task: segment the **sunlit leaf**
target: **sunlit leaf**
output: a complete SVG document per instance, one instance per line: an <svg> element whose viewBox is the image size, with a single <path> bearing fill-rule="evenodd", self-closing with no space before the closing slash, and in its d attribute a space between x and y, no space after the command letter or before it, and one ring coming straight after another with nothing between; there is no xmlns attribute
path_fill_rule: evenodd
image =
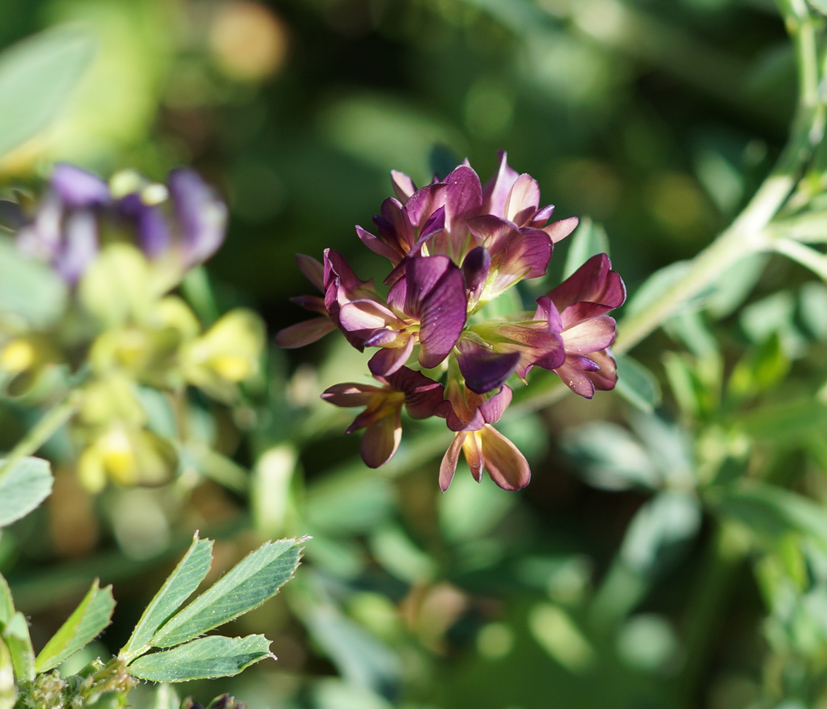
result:
<svg viewBox="0 0 827 709"><path fill-rule="evenodd" d="M0 641L0 709L13 709L17 696L17 694L10 651L1 638Z"/></svg>
<svg viewBox="0 0 827 709"><path fill-rule="evenodd" d="M0 630L1 632L13 616L15 611L11 591L5 578L0 573Z"/></svg>
<svg viewBox="0 0 827 709"><path fill-rule="evenodd" d="M48 462L39 458L27 457L12 464L11 468L3 469L4 462L0 461L0 527L5 526L23 517L38 507L43 500L52 492L53 478Z"/></svg>
<svg viewBox="0 0 827 709"><path fill-rule="evenodd" d="M213 541L209 540L199 540L197 532L192 544L183 558L166 580L161 588L144 611L129 640L119 653L127 659L136 656L150 647L150 641L158 630L178 609L184 602L198 587L208 573L212 560Z"/></svg>
<svg viewBox="0 0 827 709"><path fill-rule="evenodd" d="M301 554L300 539L288 539L267 543L246 557L221 579L161 627L150 643L156 647L170 647L194 638L235 618L253 609L277 593L280 587L291 578L299 562Z"/></svg>
<svg viewBox="0 0 827 709"><path fill-rule="evenodd" d="M78 607L37 656L35 664L36 671L40 673L53 668L97 637L110 623L115 604L110 586L99 588L99 581L96 579L89 591Z"/></svg>
<svg viewBox="0 0 827 709"><path fill-rule="evenodd" d="M0 95L2 102L0 113L0 157L41 131L56 115L95 53L95 40L88 32L76 27L64 27L42 33L20 43L0 55Z"/></svg>
<svg viewBox="0 0 827 709"><path fill-rule="evenodd" d="M16 677L22 680L31 681L35 680L35 657L27 621L21 612L16 612L1 635L9 648Z"/></svg>
<svg viewBox="0 0 827 709"><path fill-rule="evenodd" d="M178 682L201 679L233 676L255 663L272 656L269 650L270 642L262 635L252 635L247 637L233 638L218 636L210 636L192 641L173 649L146 655L133 662L128 668L130 673L144 680L160 682Z"/></svg>

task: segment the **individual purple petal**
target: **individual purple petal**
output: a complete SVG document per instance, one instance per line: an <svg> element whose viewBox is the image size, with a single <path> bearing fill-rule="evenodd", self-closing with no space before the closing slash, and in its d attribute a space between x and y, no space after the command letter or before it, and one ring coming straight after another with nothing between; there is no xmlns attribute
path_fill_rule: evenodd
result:
<svg viewBox="0 0 827 709"><path fill-rule="evenodd" d="M583 397L589 399L593 397L595 389L594 383L587 373L599 370L599 365L588 357L577 355L567 355L566 359L563 365L553 370L571 390Z"/></svg>
<svg viewBox="0 0 827 709"><path fill-rule="evenodd" d="M552 253L552 243L547 234L540 230L526 228L515 234L512 242L499 259L492 248L492 262L498 272L497 279L501 281L536 278L545 275Z"/></svg>
<svg viewBox="0 0 827 709"><path fill-rule="evenodd" d="M418 254L418 248L436 234L444 230L445 224L445 206L441 206L430 215L422 226L419 238L414 246L412 250L412 255Z"/></svg>
<svg viewBox="0 0 827 709"><path fill-rule="evenodd" d="M388 259L395 264L401 260L399 255L396 250L374 235L357 225L355 228L358 236L363 243L371 250L375 253Z"/></svg>
<svg viewBox="0 0 827 709"><path fill-rule="evenodd" d="M435 183L422 188L414 193L410 198L405 205L406 212L411 224L416 227L424 230L424 225L436 211L443 209L444 202L446 194L446 185L443 183Z"/></svg>
<svg viewBox="0 0 827 709"><path fill-rule="evenodd" d="M446 185L445 202L445 221L446 229L450 232L460 228L461 224L466 217L472 216L478 212L482 203L482 191L479 178L472 168L464 166L460 166L447 176L445 180Z"/></svg>
<svg viewBox="0 0 827 709"><path fill-rule="evenodd" d="M356 333L361 333L391 326L398 322L398 318L388 309L378 302L366 299L359 299L344 304L341 308L339 314L340 326L345 330Z"/></svg>
<svg viewBox="0 0 827 709"><path fill-rule="evenodd" d="M500 419L512 400L512 389L508 386L503 386L500 391L483 402L478 408L483 417L484 421L488 424L496 423Z"/></svg>
<svg viewBox="0 0 827 709"><path fill-rule="evenodd" d="M517 178L517 172L507 165L507 152L499 151L499 165L497 173L487 182L483 189L483 198L482 213L491 214L498 217L503 217L505 212L505 203L512 186Z"/></svg>
<svg viewBox="0 0 827 709"><path fill-rule="evenodd" d="M588 371L587 375L594 385L596 389L604 391L612 390L615 386L617 381L617 372L616 363L614 358L610 351L608 349L598 352L593 352L588 357L598 365L599 369L595 371Z"/></svg>
<svg viewBox="0 0 827 709"><path fill-rule="evenodd" d="M321 398L326 401L337 406L346 407L368 406L376 394L384 391L379 387L354 383L342 383L330 387L321 394Z"/></svg>
<svg viewBox="0 0 827 709"><path fill-rule="evenodd" d="M414 347L414 337L409 337L404 341L404 345L400 347L384 347L378 350L371 358L368 363L368 367L374 376L387 377L391 375L402 367L409 359Z"/></svg>
<svg viewBox="0 0 827 709"><path fill-rule="evenodd" d="M611 270L611 262L606 254L599 254L594 256L587 261L567 279L548 294L560 312L572 304L580 302L591 302L609 306L613 308L617 307L625 301L625 287L622 280L618 274Z"/></svg>
<svg viewBox="0 0 827 709"><path fill-rule="evenodd" d="M378 468L390 460L396 452L401 439L401 413L399 407L392 412L379 418L366 428L361 441L360 450L363 460L370 468Z"/></svg>
<svg viewBox="0 0 827 709"><path fill-rule="evenodd" d="M572 233L579 223L579 219L576 217L569 218L557 221L542 227L542 230L546 232L554 243L556 243Z"/></svg>
<svg viewBox="0 0 827 709"><path fill-rule="evenodd" d="M475 431L467 434L462 447L466 460L473 477L477 482L481 482L482 473L484 469L484 458L479 433Z"/></svg>
<svg viewBox="0 0 827 709"><path fill-rule="evenodd" d="M73 212L66 218L64 223L65 241L63 247L54 264L58 273L69 283L75 283L80 277L94 258L98 248L97 229L97 222L94 214L86 209Z"/></svg>
<svg viewBox="0 0 827 709"><path fill-rule="evenodd" d="M540 192L539 185L530 175L523 173L517 178L508 194L504 208L504 218L511 221L520 226L525 225L537 211L539 206Z"/></svg>
<svg viewBox="0 0 827 709"><path fill-rule="evenodd" d="M416 190L415 184L409 176L401 172L395 170L391 170L391 178L394 189L400 199L404 204Z"/></svg>
<svg viewBox="0 0 827 709"><path fill-rule="evenodd" d="M106 182L92 173L67 163L58 163L54 168L49 183L64 205L70 208L83 208L103 206L109 204L111 200L111 193Z"/></svg>
<svg viewBox="0 0 827 709"><path fill-rule="evenodd" d="M476 301L489 273L491 265L491 255L485 247L480 246L471 250L466 256L462 264L462 272L465 279L466 289L470 298L476 302Z"/></svg>
<svg viewBox="0 0 827 709"><path fill-rule="evenodd" d="M479 394L483 394L501 386L511 376L520 360L520 352L495 352L491 348L471 340L460 340L457 345L458 350L457 361L467 387L472 391Z"/></svg>
<svg viewBox="0 0 827 709"><path fill-rule="evenodd" d="M179 168L171 171L168 177L168 186L174 211L181 230L185 263L188 267L203 262L215 252L224 240L227 218L227 208L214 192L194 170Z"/></svg>
<svg viewBox="0 0 827 709"><path fill-rule="evenodd" d="M297 254L296 259L299 269L305 276L320 292L324 292L324 265L315 258L302 254Z"/></svg>
<svg viewBox="0 0 827 709"><path fill-rule="evenodd" d="M411 222L405 209L399 201L393 198L388 198L382 203L381 214L373 217L381 238L399 255L397 261L406 255L413 245L415 240Z"/></svg>
<svg viewBox="0 0 827 709"><path fill-rule="evenodd" d="M554 205L547 205L536 212L531 218L527 225L528 226L536 228L543 228L546 223L553 213L555 208Z"/></svg>
<svg viewBox="0 0 827 709"><path fill-rule="evenodd" d="M606 348L614 342L616 335L616 326L613 318L604 315L584 321L573 327L565 330L563 336L566 352L573 354L589 354Z"/></svg>
<svg viewBox="0 0 827 709"><path fill-rule="evenodd" d="M402 367L394 373L387 377L388 384L395 390L405 393L405 406L410 416L415 419L423 419L434 415L436 408L443 402L444 390L443 385L436 382L420 372L414 371L406 367Z"/></svg>
<svg viewBox="0 0 827 709"><path fill-rule="evenodd" d="M525 458L513 443L491 426L487 424L478 434L481 444L481 451L486 471L493 481L502 489L512 491L524 488L530 482L530 468Z"/></svg>
<svg viewBox="0 0 827 709"><path fill-rule="evenodd" d="M290 298L290 302L291 302L307 310L321 314L328 317L323 297L318 296L298 296Z"/></svg>
<svg viewBox="0 0 827 709"><path fill-rule="evenodd" d="M451 483L455 473L460 453L463 448L463 443L467 435L464 431L456 433L452 442L442 460L440 467L439 481L440 487L443 493L447 490Z"/></svg>
<svg viewBox="0 0 827 709"><path fill-rule="evenodd" d="M563 323L562 318L554 302L547 296L542 296L535 301L538 307L534 317L535 320L541 320L548 323L549 331L555 333L560 333L563 328Z"/></svg>
<svg viewBox="0 0 827 709"><path fill-rule="evenodd" d="M467 302L463 277L459 268L445 256L413 258L409 260L405 281L407 287L405 312L420 319L419 341L421 346L419 361L424 368L432 368L441 363L454 347L465 325L467 314Z"/></svg>
<svg viewBox="0 0 827 709"><path fill-rule="evenodd" d="M135 192L126 195L118 201L117 208L119 213L134 222L137 228L139 243L142 250L151 260L157 258L168 252L172 240L172 236L169 224L161 209L156 205L147 204L142 198L140 193Z"/></svg>
<svg viewBox="0 0 827 709"><path fill-rule="evenodd" d="M325 316L294 324L283 329L276 334L275 343L279 348L290 349L301 347L316 341L336 328L336 325L331 321L329 317Z"/></svg>

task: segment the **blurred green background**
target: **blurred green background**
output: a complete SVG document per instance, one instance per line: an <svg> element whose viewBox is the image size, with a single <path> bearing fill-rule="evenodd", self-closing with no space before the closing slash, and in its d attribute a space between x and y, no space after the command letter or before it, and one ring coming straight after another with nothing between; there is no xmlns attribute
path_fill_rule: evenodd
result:
<svg viewBox="0 0 827 709"><path fill-rule="evenodd" d="M350 416L319 403L317 394L332 383L362 379L365 360L333 335L302 351L270 351L266 374L250 386L245 407L210 411L219 422L222 464L159 489L111 489L92 499L65 470L48 506L0 538L0 565L41 643L68 613L93 575L113 583L120 606L97 651L115 652L196 528L219 539L218 563L224 570L263 535L310 534L306 562L279 598L238 622L237 633L265 632L279 661L258 666L235 680L183 688L202 702L229 690L253 708L372 709L490 709L711 707L781 707L785 692L777 678L796 657L805 686L825 668L823 602L812 601L822 624L786 654L766 638L765 604L748 566L707 550L732 541L718 536L688 490L697 474L698 428L672 424L681 407L667 391L660 417L635 411L616 394L600 394L592 403L568 398L544 411L516 413L502 425L532 463L533 479L526 491L509 494L460 470L448 494L438 493L438 461L451 439L444 427L412 424L394 461L381 471L367 470L358 458L358 440L342 435ZM613 262L632 292L652 271L697 253L737 214L783 146L796 94L793 52L773 3L760 0L86 0L0 1L0 47L59 23L80 23L98 38L97 56L58 120L0 162L1 184L39 186L55 160L68 160L104 175L131 166L160 181L174 165L192 165L223 193L232 213L226 244L207 266L219 310L248 305L264 316L270 333L306 317L288 298L310 292L293 259L296 251L318 257L326 246L344 252L362 278L373 275L379 261L355 239L354 224L367 227L390 190L389 170L408 172L420 186L466 156L485 181L505 148L511 165L534 176L559 217L591 218L608 232ZM752 300L806 279L798 267L772 262ZM763 338L724 311L716 333L726 346L742 349ZM659 373L665 351L684 347L661 333L636 349L637 358ZM20 432L7 411L6 446ZM151 707L152 689L142 687L135 704ZM552 263L559 277L567 245L563 241ZM815 345L804 368L818 362L823 345ZM785 468L788 454L773 452L773 464Z"/></svg>

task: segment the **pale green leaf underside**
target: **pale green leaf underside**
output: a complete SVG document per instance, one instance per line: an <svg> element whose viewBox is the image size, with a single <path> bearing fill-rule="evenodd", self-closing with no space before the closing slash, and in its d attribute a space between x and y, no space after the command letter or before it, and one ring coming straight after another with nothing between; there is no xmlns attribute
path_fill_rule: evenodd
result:
<svg viewBox="0 0 827 709"><path fill-rule="evenodd" d="M291 578L299 562L301 550L297 539L287 539L265 544L250 554L238 564L225 576L165 624L152 639L151 644L156 647L171 647L192 639L253 609L274 595L283 584Z"/></svg>
<svg viewBox="0 0 827 709"><path fill-rule="evenodd" d="M48 462L39 458L27 457L12 465L10 469L2 471L3 462L0 460L0 527L5 526L23 517L37 507L51 493L53 478Z"/></svg>
<svg viewBox="0 0 827 709"><path fill-rule="evenodd" d="M660 402L661 392L657 380L649 370L637 361L627 356L620 356L617 361L618 378L616 388L617 392L637 408L647 413L651 413Z"/></svg>
<svg viewBox="0 0 827 709"><path fill-rule="evenodd" d="M110 586L100 589L96 579L86 596L78 607L42 650L36 659L35 668L38 673L52 669L95 638L109 625L115 604Z"/></svg>
<svg viewBox="0 0 827 709"><path fill-rule="evenodd" d="M11 592L7 582L4 577L0 573L0 632L13 616L15 611Z"/></svg>
<svg viewBox="0 0 827 709"><path fill-rule="evenodd" d="M158 630L178 609L183 603L197 588L208 572L211 564L213 542L209 540L199 540L196 533L192 545L145 610L131 637L120 653L127 658L137 655L150 647L152 638Z"/></svg>
<svg viewBox="0 0 827 709"><path fill-rule="evenodd" d="M155 653L138 658L128 668L129 672L140 679L159 682L179 682L200 679L224 677L236 675L250 665L271 656L269 649L270 642L263 635L252 635L240 638L231 638L220 636L211 636L195 640L170 650Z"/></svg>
<svg viewBox="0 0 827 709"><path fill-rule="evenodd" d="M95 48L95 40L89 33L76 28L58 28L35 36L20 43L0 55L0 94L3 98L3 110L0 114L0 157L30 138L46 126L55 116L93 56Z"/></svg>

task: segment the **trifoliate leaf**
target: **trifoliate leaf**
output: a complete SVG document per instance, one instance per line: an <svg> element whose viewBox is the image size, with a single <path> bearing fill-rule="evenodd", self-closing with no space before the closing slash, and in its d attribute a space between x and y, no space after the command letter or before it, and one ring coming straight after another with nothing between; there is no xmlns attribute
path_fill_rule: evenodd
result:
<svg viewBox="0 0 827 709"><path fill-rule="evenodd" d="M300 540L288 539L267 543L247 556L225 576L165 624L152 639L151 644L156 647L171 647L192 639L253 609L275 594L282 585L291 578L299 562L301 553Z"/></svg>
<svg viewBox="0 0 827 709"><path fill-rule="evenodd" d="M128 666L128 672L141 679L159 682L180 682L198 679L225 677L236 675L247 667L268 657L272 657L269 648L270 642L263 635L253 635L240 638L231 638L220 636L211 636L195 640L170 650L155 653L141 657Z"/></svg>
<svg viewBox="0 0 827 709"><path fill-rule="evenodd" d="M149 649L151 639L162 625L168 620L197 588L208 572L212 561L212 540L199 540L197 532L192 545L145 610L126 645L122 649L120 654L127 660L137 656Z"/></svg>
<svg viewBox="0 0 827 709"><path fill-rule="evenodd" d="M110 585L100 590L97 578L89 591L75 611L51 639L36 658L35 667L37 673L42 673L55 667L97 637L110 623L115 604Z"/></svg>

